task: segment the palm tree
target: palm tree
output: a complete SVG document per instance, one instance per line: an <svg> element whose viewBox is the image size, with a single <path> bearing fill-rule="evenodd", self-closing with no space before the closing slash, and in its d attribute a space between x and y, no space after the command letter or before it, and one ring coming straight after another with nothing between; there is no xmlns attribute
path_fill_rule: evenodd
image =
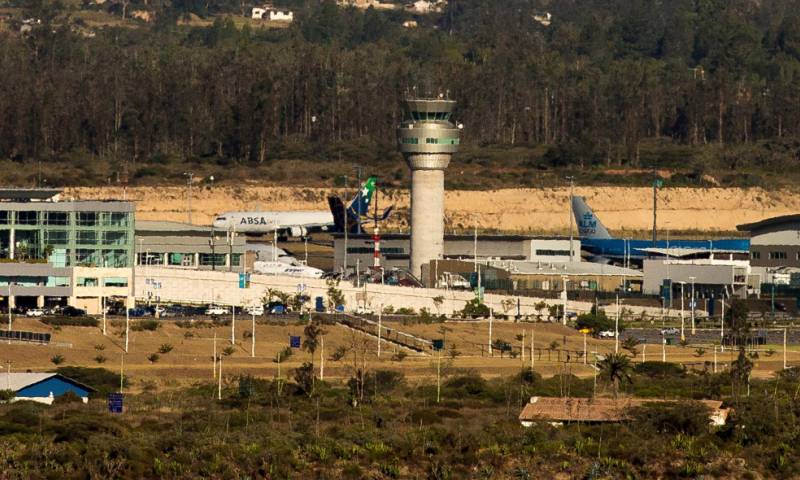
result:
<svg viewBox="0 0 800 480"><path fill-rule="evenodd" d="M632 369L630 359L627 355L620 353L610 353L602 360L598 364L602 376L607 380L613 384L615 399L619 391L619 386L621 382L632 383L631 373Z"/></svg>

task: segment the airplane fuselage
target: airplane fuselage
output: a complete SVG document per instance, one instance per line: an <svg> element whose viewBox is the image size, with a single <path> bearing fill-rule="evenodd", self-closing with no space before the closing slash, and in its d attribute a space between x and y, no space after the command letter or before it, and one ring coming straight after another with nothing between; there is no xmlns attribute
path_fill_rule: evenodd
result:
<svg viewBox="0 0 800 480"><path fill-rule="evenodd" d="M236 232L247 233L270 233L276 230L304 229L329 227L334 225L333 214L329 211L266 211L262 212L227 212L217 216L212 224L216 229L226 230L235 229Z"/></svg>
<svg viewBox="0 0 800 480"><path fill-rule="evenodd" d="M650 248L671 249L695 249L707 251L728 251L744 253L748 253L750 244L748 239L691 240L674 239L670 240L659 240L654 244L651 240L602 239L581 238L581 245L582 249L593 255L614 260L627 258L633 260L640 260L651 257L653 253L641 250Z"/></svg>

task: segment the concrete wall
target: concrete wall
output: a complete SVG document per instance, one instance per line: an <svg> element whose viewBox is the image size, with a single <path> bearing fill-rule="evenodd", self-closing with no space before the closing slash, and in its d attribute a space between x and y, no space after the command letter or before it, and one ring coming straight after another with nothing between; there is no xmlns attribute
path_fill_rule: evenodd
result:
<svg viewBox="0 0 800 480"><path fill-rule="evenodd" d="M322 296L327 300L328 285L322 280L276 276L252 275L250 288L238 289L238 274L223 272L194 271L149 267L146 275L159 284L158 288L150 288L149 291L156 291L162 302L177 302L201 304L216 303L227 305L251 305L260 302L269 287L291 294L298 293L298 285L305 285L304 290L312 299L311 308L315 297ZM347 282L342 282L337 286L345 296L347 309L352 310L363 305L376 310L381 306L406 307L415 309L428 308L432 313L448 314L463 309L466 302L475 297L470 291L452 291L371 284L358 288ZM561 304L560 300L519 297L522 315L536 314L535 304L543 301L550 305ZM504 313L503 301L511 299L516 306L517 297L487 294L484 302L498 313ZM141 301L146 298L148 290L143 279L143 270L137 267L136 297ZM569 311L585 312L590 310L591 303L570 301L567 307ZM432 299L440 295L444 300L438 311Z"/></svg>
<svg viewBox="0 0 800 480"><path fill-rule="evenodd" d="M411 225L412 233L410 254L411 252L410 270L413 275L420 278L422 266L431 260L443 258L444 251L444 170L432 169L412 169L411 176Z"/></svg>
<svg viewBox="0 0 800 480"><path fill-rule="evenodd" d="M697 285L712 285L733 287L738 291L746 286L749 269L745 262L731 263L681 263L677 261L651 260L645 260L643 269L644 275L643 289L645 294L659 294L664 279L672 279L674 286L679 282L686 282L685 293L690 287L691 277L695 277L694 281L697 291Z"/></svg>

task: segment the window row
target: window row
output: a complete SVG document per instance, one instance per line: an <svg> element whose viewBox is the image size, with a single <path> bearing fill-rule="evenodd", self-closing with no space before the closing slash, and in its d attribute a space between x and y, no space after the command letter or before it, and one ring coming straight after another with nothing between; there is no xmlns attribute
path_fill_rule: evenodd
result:
<svg viewBox="0 0 800 480"><path fill-rule="evenodd" d="M28 211L0 211L0 225L8 225L12 224L21 225L53 225L66 226L71 224L70 219L70 212ZM79 226L85 226L128 227L130 220L130 214L123 212L75 212L75 224Z"/></svg>
<svg viewBox="0 0 800 480"><path fill-rule="evenodd" d="M426 144L445 145L459 145L461 139L457 138L426 138Z"/></svg>
<svg viewBox="0 0 800 480"><path fill-rule="evenodd" d="M412 119L422 121L445 121L449 119L451 114L450 112L411 112Z"/></svg>
<svg viewBox="0 0 800 480"><path fill-rule="evenodd" d="M168 253L146 252L137 254L137 265L161 266L165 265L174 266L182 266L191 267L195 266L195 255L192 253ZM200 266L226 266L226 262L227 254L222 254L200 253L198 260ZM241 254L231 254L231 266L241 266Z"/></svg>
<svg viewBox="0 0 800 480"><path fill-rule="evenodd" d="M102 285L105 287L128 287L128 279L124 277L107 277L102 279ZM101 283L97 277L78 277L77 279L76 286L81 287L98 287Z"/></svg>

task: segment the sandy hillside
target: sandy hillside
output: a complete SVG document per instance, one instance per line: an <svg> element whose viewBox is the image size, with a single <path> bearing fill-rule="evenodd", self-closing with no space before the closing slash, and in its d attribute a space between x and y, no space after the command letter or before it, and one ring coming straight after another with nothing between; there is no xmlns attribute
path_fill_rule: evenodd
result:
<svg viewBox="0 0 800 480"><path fill-rule="evenodd" d="M659 195L659 224L662 229L685 230L733 231L737 224L754 221L771 216L800 212L800 191L769 191L762 189L729 189L721 188L701 189L677 188L660 190ZM493 191L447 191L446 208L448 230L470 228L477 221L482 229L499 229L505 231L551 233L568 231L568 189L505 189ZM286 210L327 209L326 196L337 191L332 189L280 187L244 187L216 186L212 188L196 185L192 195L193 223L209 224L214 214L234 210ZM585 196L607 227L613 230L648 230L652 225L652 190L647 188L602 187L576 188L576 194ZM65 196L84 199L126 198L137 201L138 219L187 221L186 187L166 187L102 188L68 188ZM383 193L379 205L396 204L398 214L393 216L391 229L405 229L409 200L408 190L394 190Z"/></svg>

